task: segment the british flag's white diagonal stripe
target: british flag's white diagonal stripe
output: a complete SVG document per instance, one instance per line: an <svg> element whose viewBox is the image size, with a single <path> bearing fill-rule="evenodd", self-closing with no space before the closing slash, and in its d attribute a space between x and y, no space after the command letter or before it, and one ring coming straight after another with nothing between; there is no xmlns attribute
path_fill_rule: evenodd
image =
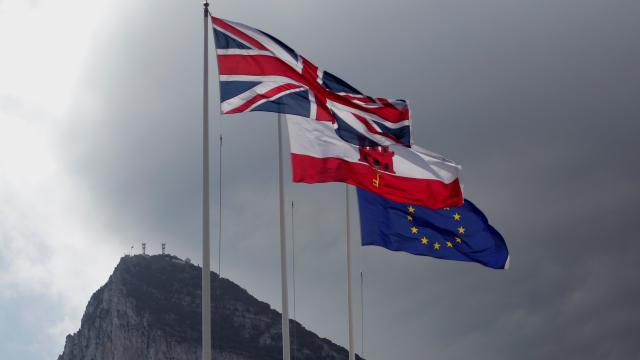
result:
<svg viewBox="0 0 640 360"><path fill-rule="evenodd" d="M318 104L316 103L316 99L312 91L309 91L310 109L310 115L309 117L313 119L316 118L318 108Z"/></svg>
<svg viewBox="0 0 640 360"><path fill-rule="evenodd" d="M378 99L372 98L365 96L361 96L343 92L338 92L338 94L344 96L349 97L352 101L361 105L374 108L375 107L381 107L382 105ZM395 99L387 99L387 101L397 109L402 110L407 105L406 102L407 101Z"/></svg>
<svg viewBox="0 0 640 360"><path fill-rule="evenodd" d="M401 128L410 124L410 120L406 120L399 122L394 123L386 120L374 114L367 112L362 111L345 105L330 101L328 101L329 108L333 110L338 109L348 112L357 114L369 120L380 123L387 127L396 129ZM377 127L373 122L372 125Z"/></svg>
<svg viewBox="0 0 640 360"><path fill-rule="evenodd" d="M357 100L353 100L353 102L360 105L364 107L375 109L376 108L380 108L381 106L380 104L368 102L361 101Z"/></svg>
<svg viewBox="0 0 640 360"><path fill-rule="evenodd" d="M274 54L269 51L264 50L248 49L217 49L216 51L217 55L246 55L250 56L255 55L269 56L274 57Z"/></svg>
<svg viewBox="0 0 640 360"><path fill-rule="evenodd" d="M214 29L223 33L228 36L232 38L236 41L241 43L250 48L253 48L253 46L242 39L233 34L229 32L224 29L214 25Z"/></svg>
<svg viewBox="0 0 640 360"><path fill-rule="evenodd" d="M291 66L301 71L302 67L298 65L298 58L293 57L278 44L270 38L266 36L261 32L255 29L240 23L235 22L226 20L227 23L232 25L253 38L259 42L265 47L274 53L276 57L280 58Z"/></svg>
<svg viewBox="0 0 640 360"><path fill-rule="evenodd" d="M354 115L352 112L344 110L340 108L332 108L332 110L344 121L360 134L377 143L384 146L395 144L395 142L388 138L384 136L373 133L358 119ZM381 131L375 124L373 125L377 131ZM337 129L338 127L337 122L332 125Z"/></svg>
<svg viewBox="0 0 640 360"><path fill-rule="evenodd" d="M322 84L322 82L324 70L323 70L319 68L318 67L317 74L317 82L320 84Z"/></svg>
<svg viewBox="0 0 640 360"><path fill-rule="evenodd" d="M262 95L284 84L276 82L263 82L235 97L227 100L221 103L221 109L224 113L233 110L259 95ZM245 111L249 111L268 100L272 100L290 93L305 90L305 88L301 87L300 88L283 91L269 98L264 99L254 104Z"/></svg>
<svg viewBox="0 0 640 360"><path fill-rule="evenodd" d="M288 94L294 93L297 92L305 90L303 89L290 89L292 90L288 90L280 92L279 93L268 98L263 99L251 106L247 111L251 111L252 110L256 107L268 101L272 101Z"/></svg>

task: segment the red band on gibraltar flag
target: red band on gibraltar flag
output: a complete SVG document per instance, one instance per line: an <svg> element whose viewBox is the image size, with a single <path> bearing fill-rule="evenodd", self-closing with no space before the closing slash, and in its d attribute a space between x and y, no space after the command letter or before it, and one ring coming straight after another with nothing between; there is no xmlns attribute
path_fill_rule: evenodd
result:
<svg viewBox="0 0 640 360"><path fill-rule="evenodd" d="M458 179L448 184L432 179L423 179L405 178L381 172L376 172L374 168L364 163L352 162L336 158L316 158L311 156L291 153L291 156L294 182L313 183L338 182L344 182L381 195L390 200L436 209L461 206L463 199L460 184Z"/></svg>

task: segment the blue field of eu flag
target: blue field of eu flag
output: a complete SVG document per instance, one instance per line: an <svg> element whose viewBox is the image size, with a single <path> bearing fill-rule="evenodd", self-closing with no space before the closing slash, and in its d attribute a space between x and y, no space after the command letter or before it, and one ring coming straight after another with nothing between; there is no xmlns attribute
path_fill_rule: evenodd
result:
<svg viewBox="0 0 640 360"><path fill-rule="evenodd" d="M507 269L509 262L509 253L502 235L490 225L486 217L473 203L465 199L463 206L438 210L392 201L362 189L358 189L358 197L361 229L362 245L376 245L395 251L402 251L414 254L450 260L476 262L495 269Z"/></svg>

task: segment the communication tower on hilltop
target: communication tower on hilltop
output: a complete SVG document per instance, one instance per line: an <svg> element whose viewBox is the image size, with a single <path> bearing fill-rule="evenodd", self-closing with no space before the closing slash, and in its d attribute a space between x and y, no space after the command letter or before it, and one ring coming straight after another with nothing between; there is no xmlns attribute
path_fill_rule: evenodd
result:
<svg viewBox="0 0 640 360"><path fill-rule="evenodd" d="M146 243L143 242L142 245L142 255L146 255Z"/></svg>
<svg viewBox="0 0 640 360"><path fill-rule="evenodd" d="M162 243L162 255L165 255L166 243Z"/></svg>

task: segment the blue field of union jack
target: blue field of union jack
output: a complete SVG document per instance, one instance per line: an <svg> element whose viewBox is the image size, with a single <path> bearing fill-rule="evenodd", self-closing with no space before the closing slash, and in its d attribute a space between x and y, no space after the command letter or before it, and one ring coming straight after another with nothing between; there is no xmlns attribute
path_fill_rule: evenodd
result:
<svg viewBox="0 0 640 360"><path fill-rule="evenodd" d="M262 111L297 115L331 124L342 139L358 146L369 146L399 144L410 146L410 112L406 100L394 100L367 96L336 76L319 68L275 37L249 26L211 16L213 26L220 80L221 111L224 115L254 111Z"/></svg>

